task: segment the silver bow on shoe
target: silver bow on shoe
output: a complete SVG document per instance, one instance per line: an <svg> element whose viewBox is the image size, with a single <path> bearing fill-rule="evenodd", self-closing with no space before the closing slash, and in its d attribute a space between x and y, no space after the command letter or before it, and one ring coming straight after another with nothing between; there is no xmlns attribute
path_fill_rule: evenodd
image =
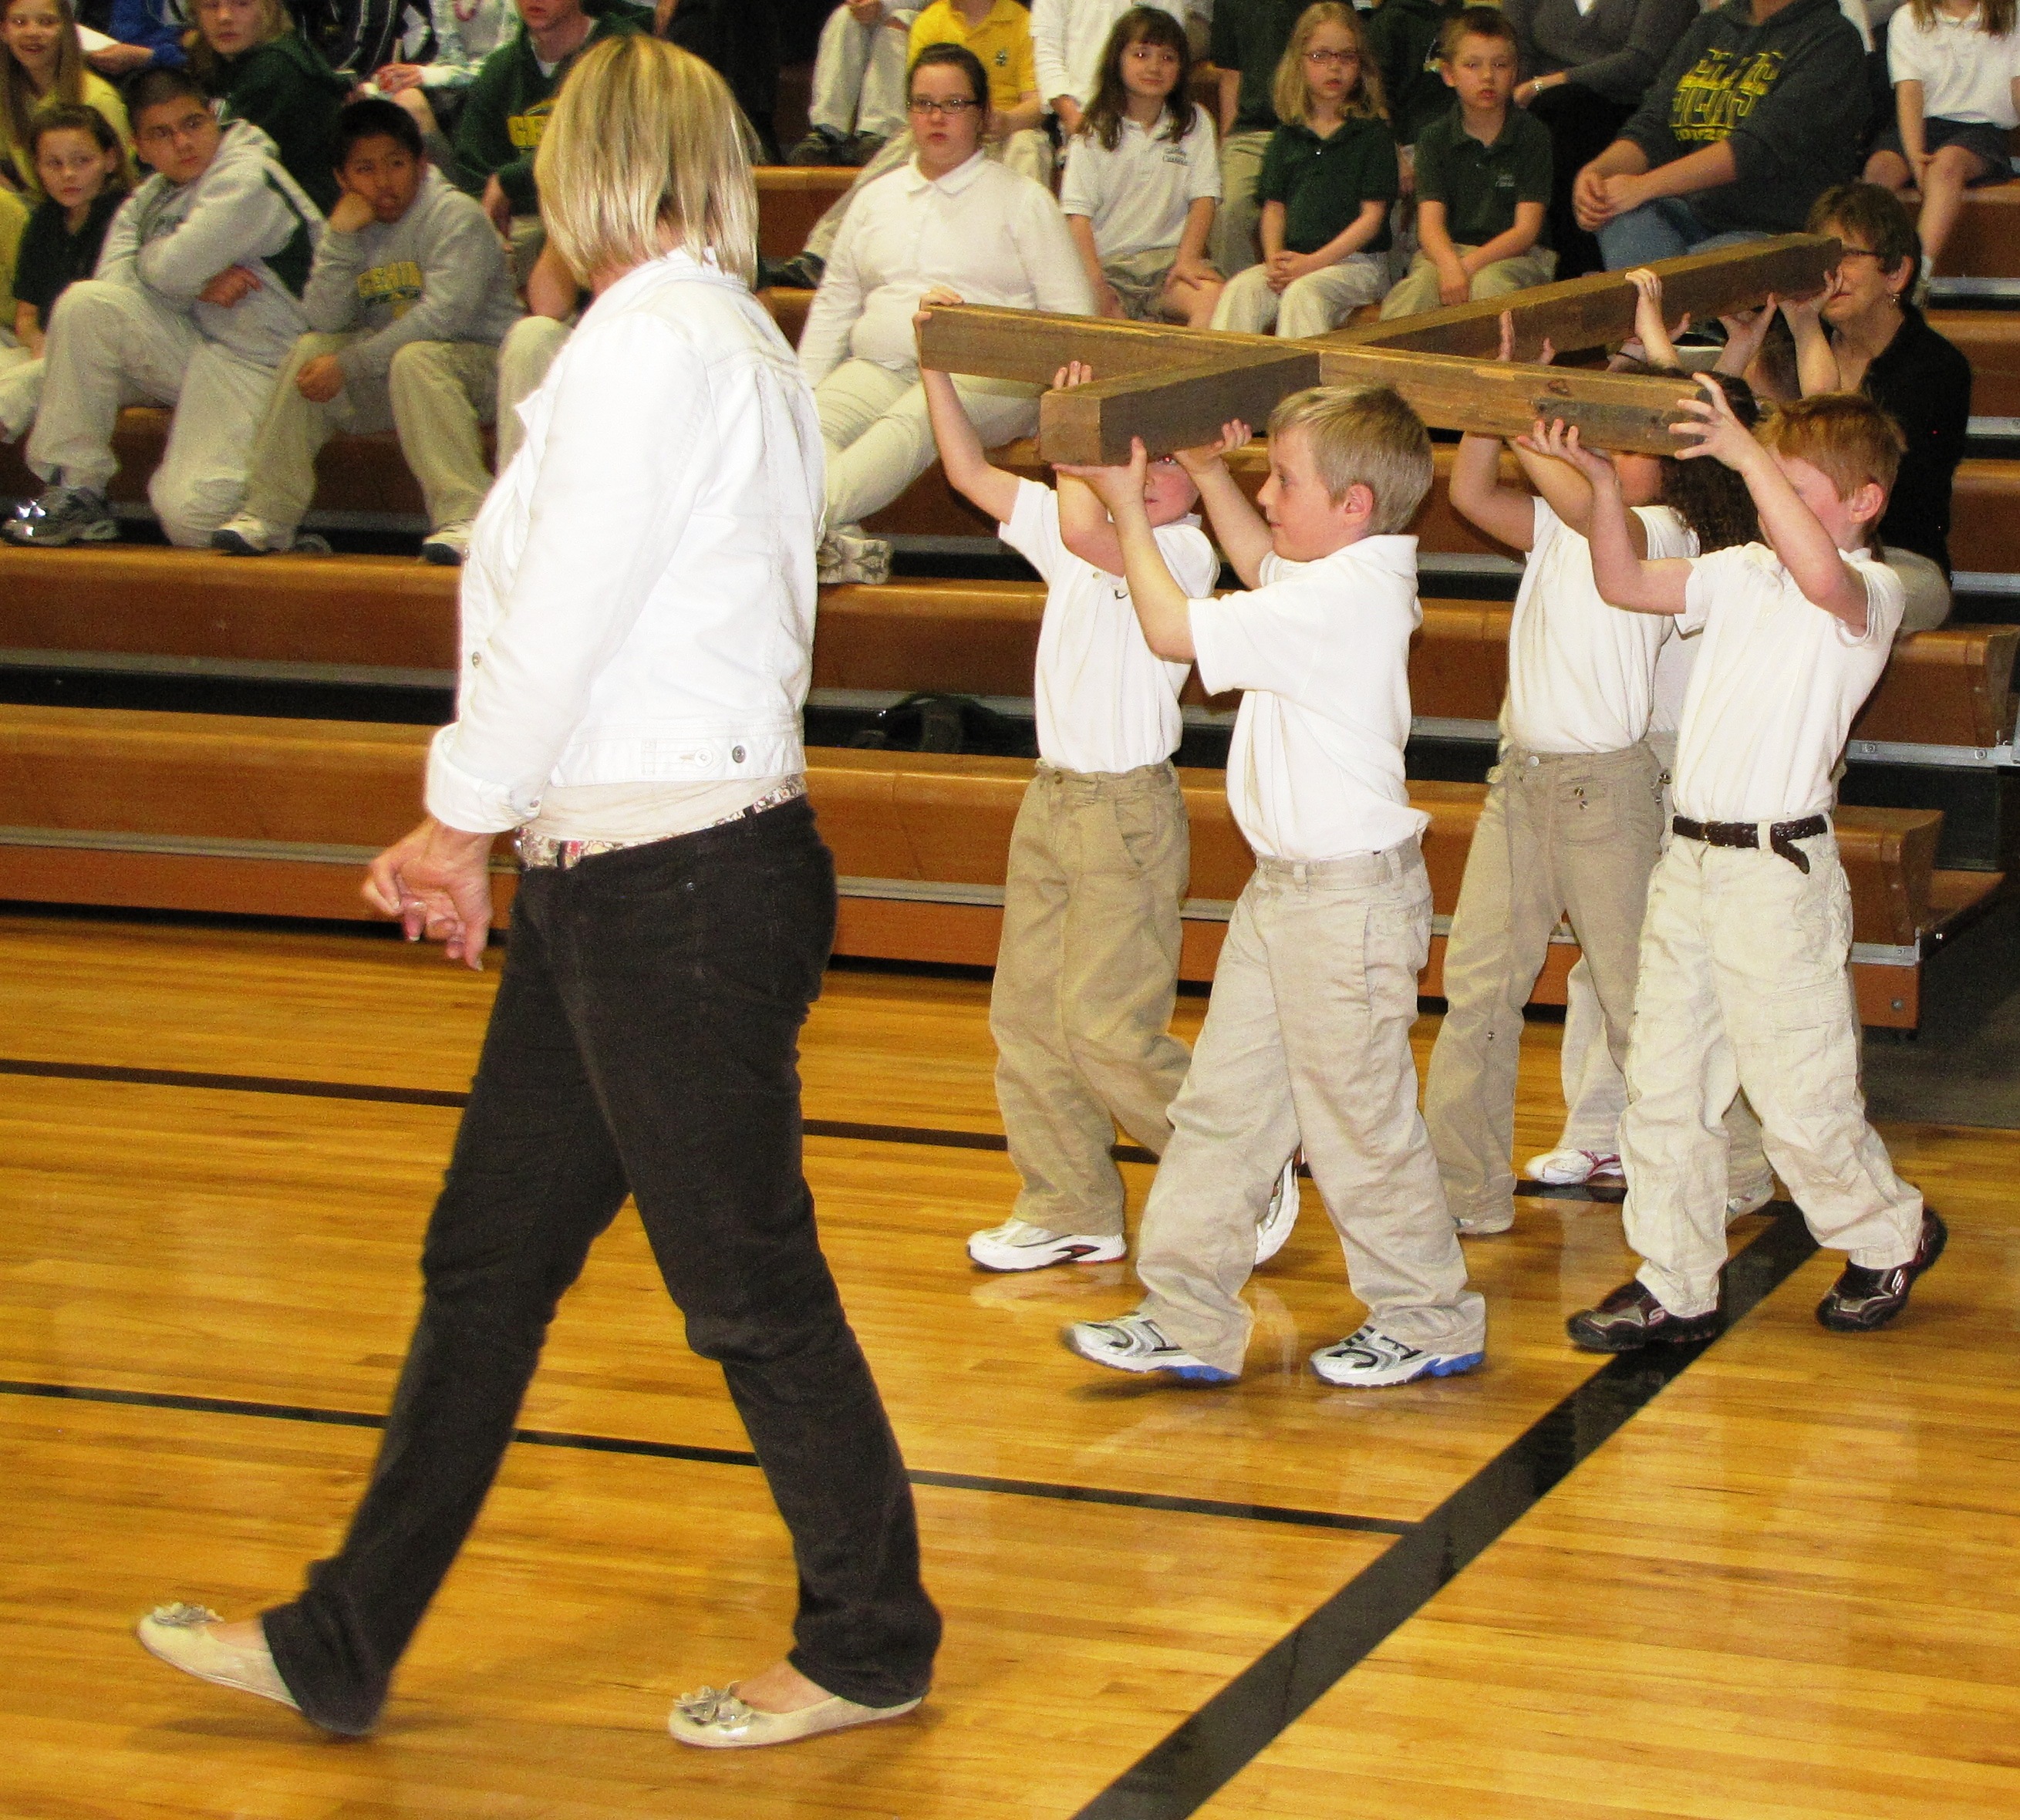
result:
<svg viewBox="0 0 2020 1820"><path fill-rule="evenodd" d="M920 1702L918 1698L889 1707L870 1707L834 1695L790 1712L778 1713L755 1709L742 1699L733 1685L720 1690L707 1687L677 1698L668 1720L669 1731L678 1742L703 1748L753 1748L796 1741L830 1731L900 1716L912 1711Z"/></svg>

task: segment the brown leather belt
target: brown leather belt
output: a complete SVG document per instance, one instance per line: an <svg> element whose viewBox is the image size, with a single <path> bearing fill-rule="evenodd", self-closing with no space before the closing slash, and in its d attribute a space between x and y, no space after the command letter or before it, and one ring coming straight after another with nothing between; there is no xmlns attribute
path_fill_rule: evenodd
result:
<svg viewBox="0 0 2020 1820"><path fill-rule="evenodd" d="M1754 849L1760 846L1760 823L1700 823L1678 815L1673 819L1673 830L1677 835L1718 848ZM1830 833L1831 826L1829 816L1822 814L1768 824L1770 850L1793 864L1805 876L1811 870L1807 856L1793 844L1797 841Z"/></svg>

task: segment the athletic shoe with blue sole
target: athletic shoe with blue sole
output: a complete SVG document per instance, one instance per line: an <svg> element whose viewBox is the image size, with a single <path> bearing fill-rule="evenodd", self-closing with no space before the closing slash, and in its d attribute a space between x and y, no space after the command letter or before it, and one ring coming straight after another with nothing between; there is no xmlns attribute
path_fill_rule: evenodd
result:
<svg viewBox="0 0 2020 1820"><path fill-rule="evenodd" d="M1170 1342L1151 1320L1139 1314L1128 1314L1111 1320L1073 1323L1064 1329L1062 1338L1067 1349L1082 1358L1110 1368L1139 1374L1161 1374L1179 1383L1203 1386L1223 1386L1235 1382L1239 1374L1214 1368Z"/></svg>
<svg viewBox="0 0 2020 1820"><path fill-rule="evenodd" d="M1473 1371L1484 1362L1484 1351L1444 1355L1414 1349L1385 1335L1371 1325L1364 1325L1348 1337L1310 1355L1311 1367L1319 1379L1333 1386L1357 1388L1394 1387L1424 1379L1459 1375Z"/></svg>

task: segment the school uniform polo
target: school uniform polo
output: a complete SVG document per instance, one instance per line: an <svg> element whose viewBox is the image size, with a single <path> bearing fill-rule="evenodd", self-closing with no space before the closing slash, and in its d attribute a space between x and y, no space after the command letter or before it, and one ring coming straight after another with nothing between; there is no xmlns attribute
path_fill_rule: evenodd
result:
<svg viewBox="0 0 2020 1820"><path fill-rule="evenodd" d="M1552 150L1550 131L1526 111L1510 105L1500 135L1486 144L1467 133L1457 105L1423 128L1416 141L1415 185L1418 200L1440 202L1445 208L1447 233L1455 245L1481 246L1513 227L1517 204L1524 202L1548 205L1552 187Z"/></svg>
<svg viewBox="0 0 2020 1820"><path fill-rule="evenodd" d="M1385 122L1352 115L1324 139L1302 124L1286 123L1277 129L1266 153L1256 192L1259 202L1281 202L1286 209L1284 248L1298 253L1315 252L1353 223L1365 201L1394 202L1401 190L1395 143ZM1391 244L1387 220L1360 251L1369 253L1385 252Z"/></svg>
<svg viewBox="0 0 2020 1820"><path fill-rule="evenodd" d="M1111 151L1089 133L1076 135L1070 143L1060 198L1065 214L1087 217L1092 224L1098 257L1105 262L1179 244L1191 204L1200 198L1219 201L1221 181L1214 130L1203 108L1193 107L1190 128L1182 140L1171 137L1168 112L1148 132L1132 118L1124 118L1116 147Z"/></svg>
<svg viewBox="0 0 2020 1820"><path fill-rule="evenodd" d="M15 267L13 289L16 301L35 306L45 332L57 298L71 282L92 277L109 224L126 198L124 191L107 191L90 203L85 220L75 234L67 228L62 205L45 199L35 209L22 235Z"/></svg>

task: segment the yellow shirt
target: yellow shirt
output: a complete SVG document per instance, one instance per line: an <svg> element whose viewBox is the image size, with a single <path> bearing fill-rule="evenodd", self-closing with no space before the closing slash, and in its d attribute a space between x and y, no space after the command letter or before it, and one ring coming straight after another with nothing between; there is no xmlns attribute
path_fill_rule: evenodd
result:
<svg viewBox="0 0 2020 1820"><path fill-rule="evenodd" d="M82 72L81 104L95 109L111 125L130 157L133 143L129 115L118 91L105 80L88 69ZM5 132L4 116L0 116L0 133L23 185L31 198L39 201L42 192L27 147L14 143L11 133Z"/></svg>
<svg viewBox="0 0 2020 1820"><path fill-rule="evenodd" d="M991 103L999 111L1014 108L1025 94L1036 94L1037 88L1028 10L1015 0L997 0L980 26L971 29L955 0L934 0L913 23L909 39L909 57L914 60L928 47L943 42L966 47L977 56L988 75Z"/></svg>

